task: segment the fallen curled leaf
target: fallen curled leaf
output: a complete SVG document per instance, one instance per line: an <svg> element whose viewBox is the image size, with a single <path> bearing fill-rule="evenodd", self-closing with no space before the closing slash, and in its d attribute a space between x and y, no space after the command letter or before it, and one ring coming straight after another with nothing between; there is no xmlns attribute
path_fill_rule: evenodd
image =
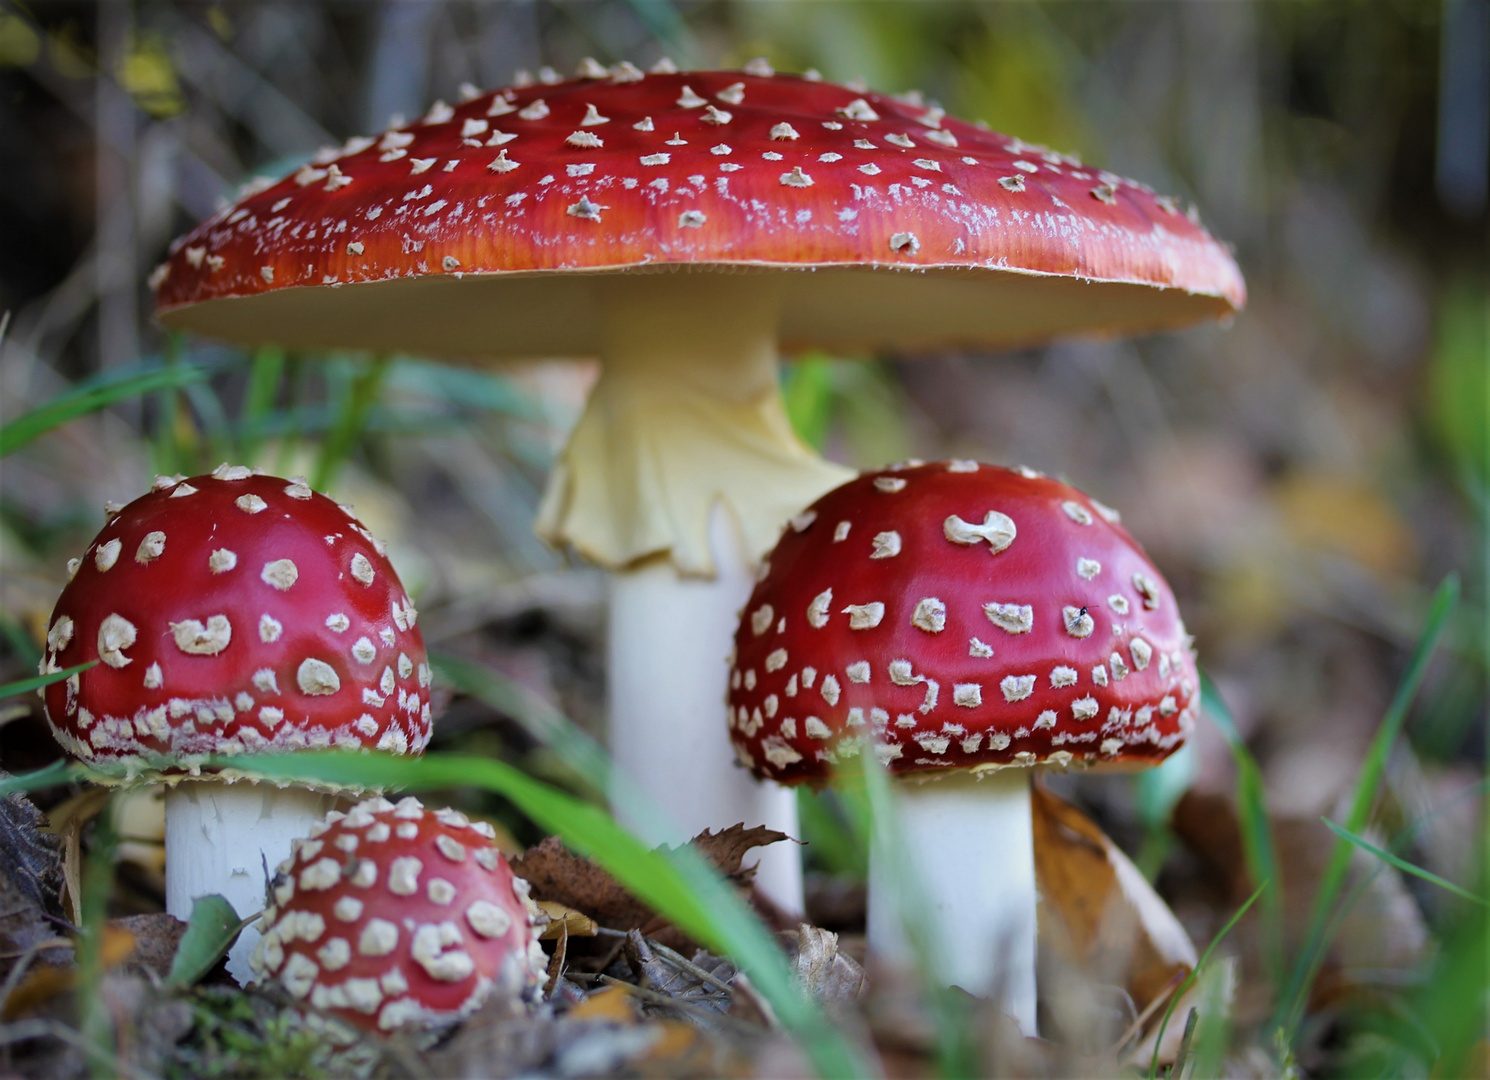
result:
<svg viewBox="0 0 1490 1080"><path fill-rule="evenodd" d="M1054 950L1062 960L1084 971L1094 981L1124 987L1140 1011L1176 985L1175 975L1188 973L1198 960L1196 949L1172 911L1123 852L1083 813L1037 784L1032 786L1033 831L1037 881L1040 893L1039 932L1042 946Z"/></svg>
<svg viewBox="0 0 1490 1080"><path fill-rule="evenodd" d="M569 936L566 922L560 920L546 928L543 936L548 938L550 930L557 929L553 936L555 943L545 974L543 994L546 999L550 996L563 976L567 960L567 951Z"/></svg>
<svg viewBox="0 0 1490 1080"><path fill-rule="evenodd" d="M44 831L45 817L23 796L16 794L0 799L0 951L10 956L19 955L55 937L58 929L47 918L61 914L60 901L63 872L60 841ZM8 968L9 962L0 963L0 970Z"/></svg>
<svg viewBox="0 0 1490 1080"><path fill-rule="evenodd" d="M804 923L799 926L792 963L794 972L801 986L815 999L830 1009L850 1006L866 989L866 976L863 968L853 959L840 951L837 934Z"/></svg>
<svg viewBox="0 0 1490 1080"><path fill-rule="evenodd" d="M558 940L561 935L589 937L597 936L598 928L596 922L584 913L556 902L544 900L537 903L549 921L540 936L542 940Z"/></svg>
<svg viewBox="0 0 1490 1080"><path fill-rule="evenodd" d="M686 949L691 944L683 933L663 926L656 915L595 863L566 849L557 837L548 837L511 862L514 872L529 882L534 900L547 901L584 913L601 926L622 931L638 929L674 949ZM689 843L734 883L748 888L755 867L742 868L741 860L751 849L786 839L785 834L761 827L748 828L740 824L716 833L707 830Z"/></svg>

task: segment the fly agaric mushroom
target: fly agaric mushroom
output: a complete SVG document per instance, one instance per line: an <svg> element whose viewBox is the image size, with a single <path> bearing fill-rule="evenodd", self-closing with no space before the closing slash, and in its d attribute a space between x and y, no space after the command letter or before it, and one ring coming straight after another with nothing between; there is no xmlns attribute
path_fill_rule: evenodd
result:
<svg viewBox="0 0 1490 1080"><path fill-rule="evenodd" d="M223 465L207 476L157 478L152 491L115 512L83 556L69 564L71 576L52 613L43 668L54 671L98 658L100 665L45 689L46 716L59 743L77 758L130 779L166 781L166 905L176 918L189 918L194 897L219 892L246 918L264 906L264 865L274 865L330 806L329 793L256 782L251 775L203 771L209 756L331 747L420 754L430 737L429 670L415 610L381 546L346 507L312 491L305 482L257 474L245 467ZM229 954L229 971L242 982L257 931L246 930Z"/></svg>
<svg viewBox="0 0 1490 1080"><path fill-rule="evenodd" d="M931 940L938 973L973 994L1003 993L1004 1007L1034 1033L1035 891L1028 766L1142 767L1172 754L1192 728L1198 680L1185 630L1168 585L1110 509L1073 488L1033 472L954 461L868 473L824 496L794 520L776 547L739 623L729 694L729 729L741 761L758 776L786 784L825 781L842 760L868 751L896 777L908 868L932 909L916 915ZM870 857L869 945L883 957L904 958L905 949L892 874L878 851Z"/></svg>
<svg viewBox="0 0 1490 1080"><path fill-rule="evenodd" d="M792 513L851 474L817 458L794 436L777 390L778 349L815 345L843 351L1032 345L1061 335L1146 333L1231 315L1245 303L1244 282L1230 254L1169 197L1061 154L948 117L937 107L773 72L764 60L737 71L679 72L665 60L650 71L585 61L576 80L480 93L454 108L438 102L421 121L326 151L288 178L255 186L179 242L153 279L160 317L171 326L235 340L486 357L600 356L602 375L550 481L537 528L613 572L609 617L610 743L619 769L635 778L668 776L652 793L676 822L669 843L744 819L794 832L795 803L730 773L718 710L733 619L751 587L751 568ZM757 883L788 907L801 907L795 855L765 853Z"/></svg>
<svg viewBox="0 0 1490 1080"><path fill-rule="evenodd" d="M260 921L265 931L251 959L257 975L275 977L291 995L362 1027L387 1032L409 1024L430 1025L469 1015L494 993L515 999L533 997L543 984L548 960L537 940L542 916L528 894L528 883L515 875L494 844L492 827L448 808L427 812L418 800L408 796L395 804L383 798L367 799L345 814L333 810L294 846L293 854L278 866L273 888L275 901Z"/></svg>

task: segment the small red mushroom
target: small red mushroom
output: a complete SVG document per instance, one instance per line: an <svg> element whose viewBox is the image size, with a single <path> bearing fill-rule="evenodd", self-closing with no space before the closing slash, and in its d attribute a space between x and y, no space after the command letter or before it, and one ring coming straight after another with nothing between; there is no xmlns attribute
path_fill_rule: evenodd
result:
<svg viewBox="0 0 1490 1080"><path fill-rule="evenodd" d="M739 624L729 690L729 729L740 760L760 777L790 783L825 781L843 759L868 752L898 778L908 850L928 899L946 910L922 918L934 937L945 929L938 956L951 982L978 993L1002 987L1010 1010L1033 1031L1034 890L1026 766L1147 766L1172 754L1193 727L1198 680L1190 645L1173 593L1112 510L1074 488L1032 472L956 461L894 468L864 475L834 490L792 520L772 553ZM870 945L894 954L900 930L883 864L870 885Z"/></svg>
<svg viewBox="0 0 1490 1080"><path fill-rule="evenodd" d="M294 846L293 855L279 865L273 885L274 903L262 917L263 934L251 961L259 977L273 977L293 996L363 1028L388 1032L406 1025L430 1025L467 1016L494 994L517 1000L532 1000L543 985L548 960L537 940L543 919L523 879L516 877L494 844L492 827L448 808L428 812L417 799L408 796L395 804L381 797L364 801L345 814L333 810Z"/></svg>
<svg viewBox="0 0 1490 1080"><path fill-rule="evenodd" d="M44 672L99 659L98 666L45 689L46 716L59 743L79 759L129 780L167 780L167 910L185 919L198 895L221 892L246 917L263 906L263 860L276 863L327 807L324 794L252 782L252 777L203 771L209 756L329 747L420 754L430 736L429 669L415 609L382 548L348 508L312 491L304 481L261 475L245 467L223 465L207 476L157 478L152 492L115 511L82 558L70 564L71 577L52 615ZM249 933L230 954L230 970L245 978Z"/></svg>

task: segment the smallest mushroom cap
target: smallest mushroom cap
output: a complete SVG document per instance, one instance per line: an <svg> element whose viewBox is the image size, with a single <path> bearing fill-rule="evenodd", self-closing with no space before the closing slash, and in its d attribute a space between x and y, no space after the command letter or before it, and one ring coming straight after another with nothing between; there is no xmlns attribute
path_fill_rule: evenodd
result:
<svg viewBox="0 0 1490 1080"><path fill-rule="evenodd" d="M450 809L428 811L412 797L394 803L382 798L367 799L346 813L331 812L279 867L273 885L275 903L260 920L264 933L252 961L260 975L275 978L290 995L366 1029L388 1032L411 1025L427 1026L468 1016L494 993L529 1001L546 975L547 959L537 941L543 918L529 897L527 883L516 877L494 844L492 827Z"/></svg>

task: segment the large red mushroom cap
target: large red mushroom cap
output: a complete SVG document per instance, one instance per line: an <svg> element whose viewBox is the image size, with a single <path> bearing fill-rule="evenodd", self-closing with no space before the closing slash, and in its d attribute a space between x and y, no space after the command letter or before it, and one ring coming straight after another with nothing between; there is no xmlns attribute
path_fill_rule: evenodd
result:
<svg viewBox="0 0 1490 1080"><path fill-rule="evenodd" d="M224 465L206 476L157 478L153 491L116 511L72 570L52 616L42 668L51 672L97 659L99 665L45 689L46 713L58 742L81 760L138 772L195 772L208 755L329 747L421 753L430 736L429 669L415 609L379 543L347 508L311 490L304 481L256 474L246 467Z"/></svg>
<svg viewBox="0 0 1490 1080"><path fill-rule="evenodd" d="M489 91L453 107L438 102L420 121L324 153L289 177L258 186L182 239L154 277L160 316L171 325L231 339L424 351L465 356L594 354L602 326L593 290L600 274L666 268L809 270L785 295L780 336L787 344L1002 347L1076 333L1142 333L1230 315L1245 303L1245 287L1232 255L1169 197L1075 159L947 116L939 107L747 66L746 71L641 72L627 63L607 71L590 60L574 81Z"/></svg>
<svg viewBox="0 0 1490 1080"><path fill-rule="evenodd" d="M759 776L787 783L825 779L839 760L870 747L893 773L1053 764L1153 764L1175 751L1192 727L1198 679L1184 626L1169 586L1111 510L1073 487L1034 473L954 460L867 473L829 493L792 521L769 558L740 623L728 697L731 735L741 760Z"/></svg>
<svg viewBox="0 0 1490 1080"><path fill-rule="evenodd" d="M532 997L543 984L548 960L537 940L542 914L528 896L528 883L515 875L494 844L492 827L449 809L426 811L418 800L408 796L395 804L381 798L366 800L347 813L331 812L309 838L296 842L293 856L280 865L273 885L275 902L263 915L264 932L252 961L257 973L274 977L293 996L367 1029L390 1031L408 1024L431 1024L468 1015L494 993L514 998Z"/></svg>

